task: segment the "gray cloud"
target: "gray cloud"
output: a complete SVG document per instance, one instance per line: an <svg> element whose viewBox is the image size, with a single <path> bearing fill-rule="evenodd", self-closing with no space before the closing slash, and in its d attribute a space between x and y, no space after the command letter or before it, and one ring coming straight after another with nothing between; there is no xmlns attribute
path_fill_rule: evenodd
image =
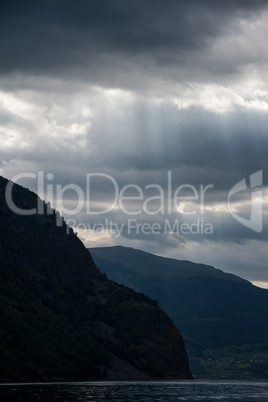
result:
<svg viewBox="0 0 268 402"><path fill-rule="evenodd" d="M206 60L213 44L217 38L231 31L235 33L236 29L232 24L239 18L247 20L255 13L267 6L267 1L226 1L222 4L217 1L180 1L170 0L126 1L111 0L107 1L65 1L63 8L61 0L51 1L28 2L22 5L20 1L11 1L2 7L0 19L1 40L0 38L1 56L0 72L8 74L21 72L48 76L55 75L59 76L66 75L79 79L85 77L92 82L110 86L143 87L144 83L161 72L162 78L173 80L187 79L187 71L194 72L204 79L208 72ZM237 59L233 62L227 61L218 54L221 60L220 64L209 56L210 74L214 71L217 75L234 74L239 73L239 64ZM137 71L129 73L130 66ZM143 81L142 76L145 72L147 79Z"/></svg>
<svg viewBox="0 0 268 402"><path fill-rule="evenodd" d="M27 2L11 1L1 6L0 23L0 134L1 140L0 157L2 174L10 178L21 172L36 172L53 173L54 177L50 184L63 186L73 182L86 192L85 178L87 173L103 173L112 176L120 188L131 183L142 187L154 183L160 186L167 192L167 171L172 172L172 191L186 183L196 187L212 184L214 189L206 194L206 210L204 216L181 216L174 210L169 214L147 215L142 213L137 222L163 225L167 217L172 224L178 217L181 223L194 223L198 217L213 224L213 236L169 233L150 234L129 232L125 226L119 238L109 234L95 233L93 237L82 236L88 246L122 244L169 256L205 262L253 279L251 256L260 255L254 277L267 282L266 259L263 245L267 238L267 209L265 196L263 206L263 231L258 233L243 226L230 215L227 206L229 189L245 177L249 185L249 175L259 170L263 170L263 192L267 190L268 107L266 23L267 1L228 0L224 1L195 0L99 1L54 1ZM117 208L105 215L89 216L84 209L72 218L79 224L104 224L106 217L120 225L126 223L129 217ZM108 205L113 197L113 187L98 179L92 186L92 194L97 206ZM240 215L250 217L250 189L237 195L235 209ZM76 194L67 191L64 195L66 208L75 204ZM20 182L37 192L37 184L32 178ZM127 205L135 210L137 201ZM148 191L146 197L154 195L153 191Z"/></svg>
<svg viewBox="0 0 268 402"><path fill-rule="evenodd" d="M215 168L219 179L218 185L225 185L226 175L232 170L232 180L258 169L267 169L267 160L268 138L266 134L268 123L267 112L257 112L245 110L231 112L223 116L195 107L179 111L172 105L156 105L148 103L138 102L136 113L130 116L129 111L122 105L118 119L110 128L104 126L102 109L93 124L93 131L95 135L97 145L101 147L107 166L117 169L154 170L185 168L193 168L192 174L188 171L191 181L199 170L197 175L199 182L203 170L208 180L215 180ZM112 143L104 141L107 131L113 139ZM107 125L111 120L111 116L107 115ZM113 110L106 112L113 114Z"/></svg>

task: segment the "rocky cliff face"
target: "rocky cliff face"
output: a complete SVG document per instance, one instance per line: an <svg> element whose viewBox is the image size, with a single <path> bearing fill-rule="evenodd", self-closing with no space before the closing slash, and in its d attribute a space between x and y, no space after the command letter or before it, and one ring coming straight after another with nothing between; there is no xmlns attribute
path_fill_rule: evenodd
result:
<svg viewBox="0 0 268 402"><path fill-rule="evenodd" d="M90 255L81 242L59 217L58 213L42 202L35 194L20 186L14 185L12 193L12 199L18 208L26 210L37 208L43 213L30 215L21 215L10 210L6 203L5 191L8 181L0 176L0 376L1 380L83 379L113 379L192 378L182 336L173 323L156 302L141 294L107 280L96 267Z"/></svg>

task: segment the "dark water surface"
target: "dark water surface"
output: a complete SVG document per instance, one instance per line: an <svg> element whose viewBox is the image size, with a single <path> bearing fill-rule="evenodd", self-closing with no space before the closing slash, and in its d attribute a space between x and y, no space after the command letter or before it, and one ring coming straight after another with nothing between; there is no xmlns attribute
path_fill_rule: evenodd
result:
<svg viewBox="0 0 268 402"><path fill-rule="evenodd" d="M140 382L120 381L90 382L56 383L34 384L0 384L0 402L17 401L25 401L29 402L40 401L56 401L60 402L79 401L163 401L224 401L228 402L239 401L247 402L248 401L263 402L268 401L268 383L264 382L251 382L243 381L239 382L227 381L160 381L154 382L150 381Z"/></svg>

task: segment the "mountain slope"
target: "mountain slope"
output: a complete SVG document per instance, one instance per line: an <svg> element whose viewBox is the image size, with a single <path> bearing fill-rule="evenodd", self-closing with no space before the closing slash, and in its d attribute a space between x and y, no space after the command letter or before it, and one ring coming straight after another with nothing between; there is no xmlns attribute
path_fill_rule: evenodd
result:
<svg viewBox="0 0 268 402"><path fill-rule="evenodd" d="M182 260L178 260L159 256L129 247L117 246L113 247L102 247L89 249L93 253L110 261L115 261L120 263L127 264L129 268L135 269L136 272L158 274L162 276L171 276L178 275L182 277L199 276L207 276L243 283L251 283L233 274L227 273L208 265Z"/></svg>
<svg viewBox="0 0 268 402"><path fill-rule="evenodd" d="M112 279L133 288L137 291L141 291L158 300L161 307L165 309L181 331L184 337L193 373L200 376L211 376L213 372L205 367L207 364L204 359L208 360L215 370L216 360L222 367L221 374L228 377L237 378L255 377L255 363L261 363L261 373L257 373L263 377L268 376L268 291L254 286L249 282L234 275L228 274L209 266L160 257L134 249L117 246L118 247L98 248L90 249L96 265ZM230 354L230 361L246 360L245 369L232 368L230 363L220 363L221 359ZM233 356L229 349L232 345L235 351ZM215 362L214 366L211 361Z"/></svg>
<svg viewBox="0 0 268 402"><path fill-rule="evenodd" d="M101 379L192 378L182 336L168 316L148 297L107 280L96 267L90 255L76 235L66 225L57 212L44 203L33 193L17 184L13 187L12 198L15 205L24 210L38 208L43 213L30 215L22 215L12 212L6 204L5 191L8 181L0 176L0 372L0 380L88 379Z"/></svg>

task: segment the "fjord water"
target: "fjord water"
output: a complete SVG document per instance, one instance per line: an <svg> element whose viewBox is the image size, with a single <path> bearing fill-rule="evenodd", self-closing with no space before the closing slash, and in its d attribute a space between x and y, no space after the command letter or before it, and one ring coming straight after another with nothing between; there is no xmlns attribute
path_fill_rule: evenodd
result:
<svg viewBox="0 0 268 402"><path fill-rule="evenodd" d="M60 402L87 401L153 401L187 401L191 402L200 401L225 401L229 402L238 401L248 402L252 401L259 402L263 402L268 401L268 383L264 382L243 381L239 382L227 381L195 381L145 381L141 382L137 381L78 382L70 383L23 384L0 384L0 399L2 402L29 401L33 402L38 401L56 401Z"/></svg>

